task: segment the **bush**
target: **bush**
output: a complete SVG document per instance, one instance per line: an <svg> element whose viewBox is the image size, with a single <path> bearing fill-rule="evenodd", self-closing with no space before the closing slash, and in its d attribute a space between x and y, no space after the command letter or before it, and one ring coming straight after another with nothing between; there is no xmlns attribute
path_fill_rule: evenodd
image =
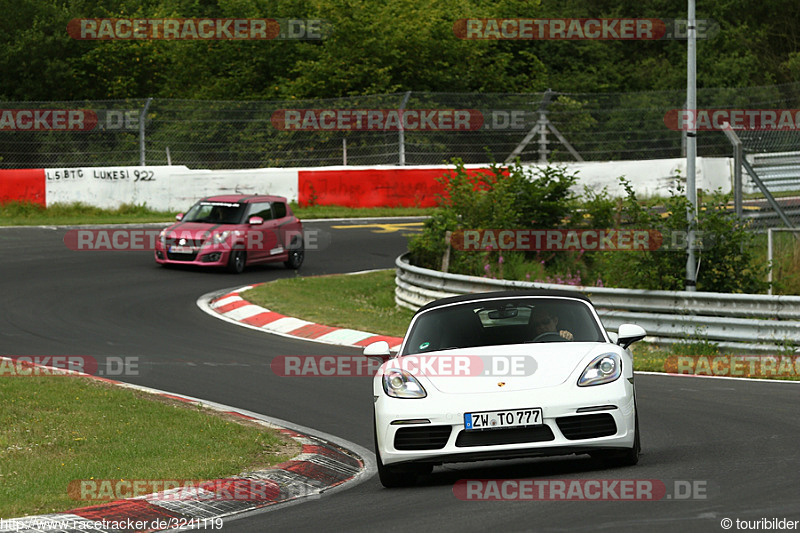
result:
<svg viewBox="0 0 800 533"><path fill-rule="evenodd" d="M412 264L428 268L439 269L445 249L445 232L460 229L494 229L503 228L526 229L546 229L558 227L572 218L577 207L576 199L571 189L578 177L560 168L528 169L517 164L504 168L494 164L486 171L467 172L461 160L454 160L455 170L439 179L444 187L444 193L438 197L439 212L426 221L422 234L411 239L409 246ZM529 263L532 270L542 260L524 252L510 252L502 256L496 251L481 253L451 250L450 272L477 275L487 274L487 265L501 265L508 260L513 262L515 273L526 271L525 262Z"/></svg>
<svg viewBox="0 0 800 533"><path fill-rule="evenodd" d="M409 246L412 264L439 270L446 250L445 233L462 229L545 229L618 228L656 230L665 238L659 249L642 251L534 252L489 250L479 252L451 249L449 272L505 279L513 279L575 285L596 285L658 290L683 290L685 284L686 246L671 246L684 243L687 229L686 213L689 205L680 182L667 198L649 206L640 202L628 180L620 178L627 195L621 199L612 198L605 189L598 191L586 189L580 197L571 192L578 176L558 167L528 169L516 164L505 169L493 164L488 171L467 172L460 160L454 160L455 170L440 179L445 190L438 200L440 210L426 222L422 233L411 240ZM699 238L697 290L719 292L760 292L766 290L765 267L758 263L752 234L728 207L729 195L714 193L702 198L694 225ZM682 237L673 242L673 236Z"/></svg>
<svg viewBox="0 0 800 533"><path fill-rule="evenodd" d="M683 246L671 246L685 242L683 236L687 230L686 214L689 204L680 185L670 192L670 197L664 200L659 208L645 207L637 199L630 183L621 179L627 195L622 204L621 213L623 224L631 228L657 230L665 237L662 247L653 251L602 252L602 275L607 285L613 286L657 290L684 290L686 274L686 252ZM698 239L696 257L698 267L696 285L698 291L740 293L755 293L766 291L765 267L759 266L753 241L754 236L727 206L731 196L717 192L698 199L699 206L695 224Z"/></svg>

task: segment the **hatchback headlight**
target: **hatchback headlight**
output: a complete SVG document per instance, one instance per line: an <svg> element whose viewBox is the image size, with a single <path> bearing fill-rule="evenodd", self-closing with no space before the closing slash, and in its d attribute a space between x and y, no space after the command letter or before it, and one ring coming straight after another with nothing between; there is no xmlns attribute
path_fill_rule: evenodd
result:
<svg viewBox="0 0 800 533"><path fill-rule="evenodd" d="M591 361L582 374L578 381L578 386L591 386L613 382L621 376L621 361L618 355L613 353L608 353L599 356Z"/></svg>
<svg viewBox="0 0 800 533"><path fill-rule="evenodd" d="M214 233L212 236L212 240L213 244L221 244L225 242L231 233L231 231L224 231L220 233Z"/></svg>
<svg viewBox="0 0 800 533"><path fill-rule="evenodd" d="M425 390L416 378L406 371L398 369L389 369L384 372L382 379L383 388L387 395L396 398L425 398L427 394Z"/></svg>

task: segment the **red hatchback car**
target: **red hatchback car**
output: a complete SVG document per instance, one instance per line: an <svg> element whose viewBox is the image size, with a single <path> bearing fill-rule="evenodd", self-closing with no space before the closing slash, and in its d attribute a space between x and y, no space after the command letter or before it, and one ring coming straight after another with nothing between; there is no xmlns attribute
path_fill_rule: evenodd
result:
<svg viewBox="0 0 800 533"><path fill-rule="evenodd" d="M155 261L163 265L191 265L227 268L230 272L241 273L246 266L262 263L283 261L287 268L298 269L304 261L304 245L302 222L293 214L285 197L262 195L221 195L201 199L184 214L180 214L176 217L179 222L163 230L155 246Z"/></svg>

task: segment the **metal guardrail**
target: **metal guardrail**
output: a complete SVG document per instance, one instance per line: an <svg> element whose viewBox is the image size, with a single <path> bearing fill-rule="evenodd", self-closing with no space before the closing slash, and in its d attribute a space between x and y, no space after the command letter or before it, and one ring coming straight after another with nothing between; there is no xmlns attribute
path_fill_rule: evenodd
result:
<svg viewBox="0 0 800 533"><path fill-rule="evenodd" d="M747 160L767 187L771 192L796 191L800 190L800 152L774 152L761 154L747 154ZM743 188L745 193L759 192L752 180L744 178Z"/></svg>
<svg viewBox="0 0 800 533"><path fill-rule="evenodd" d="M587 295L592 300L604 324L610 330L615 332L622 323L635 323L645 328L653 342L667 344L701 338L718 344L721 348L763 352L778 350L789 345L800 346L800 296L736 294L701 292L663 291L591 287L579 287L531 282L492 279L440 272L411 265L406 254L397 258L395 300L398 305L414 310L433 300L449 296L490 291L535 288L568 290Z"/></svg>
<svg viewBox="0 0 800 533"><path fill-rule="evenodd" d="M800 152L775 152L773 153L760 153L748 155L748 159L760 178L771 192L794 191L800 190ZM750 180L746 180L747 186L745 192L750 193L758 191Z"/></svg>

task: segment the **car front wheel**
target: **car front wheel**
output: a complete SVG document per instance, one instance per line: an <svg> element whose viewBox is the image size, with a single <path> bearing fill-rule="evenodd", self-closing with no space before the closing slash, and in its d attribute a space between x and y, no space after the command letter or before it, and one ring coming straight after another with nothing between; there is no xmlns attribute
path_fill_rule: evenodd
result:
<svg viewBox="0 0 800 533"><path fill-rule="evenodd" d="M379 477L382 485L387 488L396 488L413 486L416 482L418 476L428 474L432 471L433 466L424 464L416 465L409 465L387 466L382 463L377 438L377 429L374 433L375 452Z"/></svg>
<svg viewBox="0 0 800 533"><path fill-rule="evenodd" d="M629 450L617 451L606 451L594 452L590 454L593 458L602 460L608 466L613 467L634 466L638 463L641 450L639 424L638 421L638 408L635 415L635 425L634 430L635 434L633 447Z"/></svg>
<svg viewBox="0 0 800 533"><path fill-rule="evenodd" d="M246 260L246 252L243 250L235 250L230 253L227 268L229 272L237 274L243 272L245 266Z"/></svg>

